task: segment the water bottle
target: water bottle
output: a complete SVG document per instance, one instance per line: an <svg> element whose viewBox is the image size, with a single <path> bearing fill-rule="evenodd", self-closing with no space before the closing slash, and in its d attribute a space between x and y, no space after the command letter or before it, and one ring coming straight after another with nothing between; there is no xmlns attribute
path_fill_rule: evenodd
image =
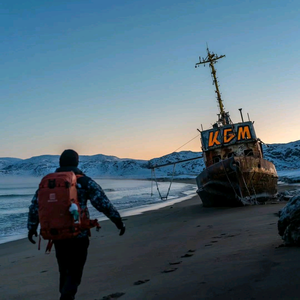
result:
<svg viewBox="0 0 300 300"><path fill-rule="evenodd" d="M72 215L74 219L75 224L76 223L79 223L79 217L78 206L73 202L70 207L69 210Z"/></svg>

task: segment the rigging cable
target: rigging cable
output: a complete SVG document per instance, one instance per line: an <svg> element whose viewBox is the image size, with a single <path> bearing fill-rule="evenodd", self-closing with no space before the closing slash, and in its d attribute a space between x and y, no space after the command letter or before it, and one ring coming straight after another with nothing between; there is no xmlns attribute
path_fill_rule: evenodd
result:
<svg viewBox="0 0 300 300"><path fill-rule="evenodd" d="M173 167L173 171L172 178L170 182L170 183L167 193L165 197L162 196L160 192L157 179L155 173L155 169L152 169L152 175L154 175L154 177L156 184L157 190L161 200L167 200L171 187L171 186L173 182L175 170L176 163L174 163ZM151 197L153 194L152 189L153 185L153 181L152 179L151 186Z"/></svg>
<svg viewBox="0 0 300 300"><path fill-rule="evenodd" d="M155 169L152 169L155 181L158 193L162 201L163 200L163 196L162 198L158 185L158 184L155 173Z"/></svg>
<svg viewBox="0 0 300 300"><path fill-rule="evenodd" d="M228 175L223 161L222 160L222 165L224 169L224 171L228 181L230 184L234 192L236 197L238 198L238 196L234 187Z"/></svg>
<svg viewBox="0 0 300 300"><path fill-rule="evenodd" d="M255 171L254 170L252 177L250 177L250 181L253 193L254 193L255 200L254 203L257 204L258 204L257 196L254 184L253 185L253 180L252 180L255 175Z"/></svg>
<svg viewBox="0 0 300 300"><path fill-rule="evenodd" d="M189 143L200 135L201 134L197 134L197 136L196 136L184 144L180 147L178 148L174 151L171 153L175 152L183 147Z"/></svg>
<svg viewBox="0 0 300 300"><path fill-rule="evenodd" d="M155 180L158 193L161 199L161 200L165 199L167 200L174 177L176 163L174 163L173 168L173 172L172 177L168 190L166 197L162 197L160 192L159 189L155 173L155 169L153 168L151 171L151 179L152 177L151 184L151 196L153 196L153 176ZM174 151L171 153L173 153L177 151L192 141L198 137L199 137L200 133L193 138L178 148Z"/></svg>
<svg viewBox="0 0 300 300"><path fill-rule="evenodd" d="M155 195L153 193L153 175L154 169L151 169L151 196Z"/></svg>
<svg viewBox="0 0 300 300"><path fill-rule="evenodd" d="M172 177L168 190L166 197L166 201L169 194L170 190L174 177L175 170L176 164L174 164L173 167L173 172Z"/></svg>

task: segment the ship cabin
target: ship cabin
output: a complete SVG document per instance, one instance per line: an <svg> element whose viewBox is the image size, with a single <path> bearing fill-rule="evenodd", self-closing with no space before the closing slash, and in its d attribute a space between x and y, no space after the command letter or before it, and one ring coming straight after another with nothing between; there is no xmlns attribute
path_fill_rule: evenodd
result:
<svg viewBox="0 0 300 300"><path fill-rule="evenodd" d="M230 124L222 126L214 125L212 129L201 131L201 140L204 160L206 168L214 164L232 157L232 156L241 157L246 157L251 156L257 158L263 158L263 152L260 140L256 138L255 129L254 131L253 122L249 121L234 124Z"/></svg>

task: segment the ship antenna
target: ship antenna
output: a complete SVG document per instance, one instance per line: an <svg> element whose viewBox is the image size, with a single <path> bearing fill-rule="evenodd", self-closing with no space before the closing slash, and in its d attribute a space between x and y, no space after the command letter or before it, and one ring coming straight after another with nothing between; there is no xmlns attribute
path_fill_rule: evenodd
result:
<svg viewBox="0 0 300 300"><path fill-rule="evenodd" d="M217 99L220 111L220 119L219 119L223 125L229 124L230 123L230 119L228 113L225 112L223 103L219 89L218 83L216 75L216 71L214 65L217 61L217 60L222 58L226 56L225 55L217 56L219 55L212 53L214 52L210 52L208 46L207 47L207 51L208 55L205 59L200 57L199 58L199 62L195 64L195 68L199 67L202 63L205 66L206 63L209 63L213 80L213 84L215 85L215 91L217 95Z"/></svg>

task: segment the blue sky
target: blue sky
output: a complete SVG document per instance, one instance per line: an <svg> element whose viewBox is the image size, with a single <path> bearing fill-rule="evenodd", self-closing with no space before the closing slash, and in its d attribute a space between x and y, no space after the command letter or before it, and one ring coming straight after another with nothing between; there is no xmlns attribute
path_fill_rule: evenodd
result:
<svg viewBox="0 0 300 300"><path fill-rule="evenodd" d="M212 52L227 55L216 64L217 72L225 108L234 122L240 121L238 108L243 108L244 118L248 112L251 120L255 120L256 135L266 143L284 143L300 139L299 97L300 93L300 38L300 1L171 1L167 0L155 1L21 1L17 0L0 4L0 24L1 36L0 59L0 100L1 104L0 117L0 157L14 157L25 158L45 154L59 154L66 148L73 148L81 154L89 155L98 153L126 158L147 159L164 155L179 150L202 151L199 137L181 148L185 143L197 136L201 123L206 130L216 121L218 108L208 66L194 69L199 56L206 57L206 42Z"/></svg>

